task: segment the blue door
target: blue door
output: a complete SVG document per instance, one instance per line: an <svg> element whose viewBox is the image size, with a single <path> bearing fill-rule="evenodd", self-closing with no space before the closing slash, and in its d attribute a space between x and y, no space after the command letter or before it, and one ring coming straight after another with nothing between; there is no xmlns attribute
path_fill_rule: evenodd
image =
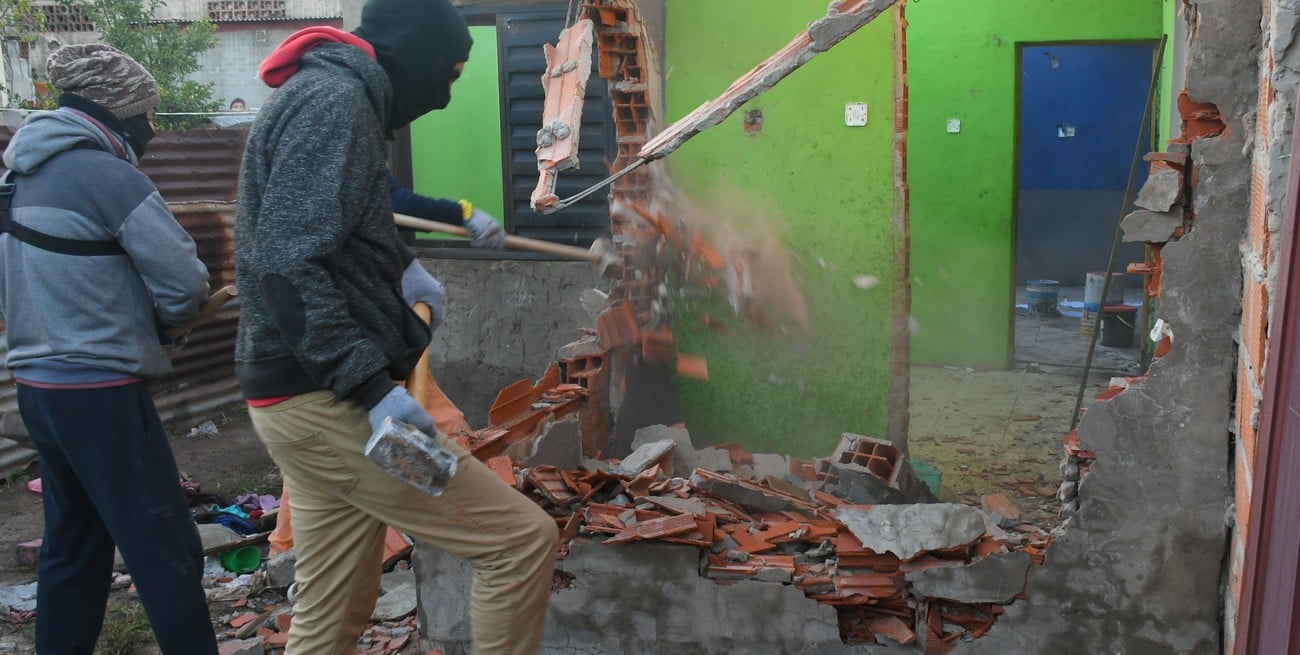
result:
<svg viewBox="0 0 1300 655"><path fill-rule="evenodd" d="M1022 51L1018 170L1017 245L1017 284L1024 285L1029 279L1054 279L1066 286L1082 286L1087 272L1105 270L1124 194L1150 82L1154 52L1153 44L1024 46ZM1122 272L1128 263L1143 261L1143 244L1122 244L1115 269ZM1139 162L1139 175L1135 181L1134 196L1146 177L1146 162Z"/></svg>

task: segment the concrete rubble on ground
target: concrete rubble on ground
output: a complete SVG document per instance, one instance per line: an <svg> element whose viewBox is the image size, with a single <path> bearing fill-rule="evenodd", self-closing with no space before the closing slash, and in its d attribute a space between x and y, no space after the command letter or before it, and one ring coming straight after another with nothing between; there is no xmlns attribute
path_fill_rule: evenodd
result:
<svg viewBox="0 0 1300 655"><path fill-rule="evenodd" d="M1030 566L1041 564L1051 536L1026 522L1005 497L985 499L989 509L940 503L915 476L907 457L886 440L846 433L831 457L815 460L753 454L734 442L696 450L685 426L650 425L637 432L631 455L621 460L601 458L610 434L571 429L555 430L554 425L600 426L602 419L588 414L608 412L607 353L595 348L568 349L538 382L524 380L503 389L489 413L490 427L451 435L507 482L529 496L554 517L561 532L560 557L601 544L611 547L634 543L665 548L690 547L697 553L693 573L720 585L748 583L791 586L812 603L834 609L843 644L912 644L928 653L946 653L960 640L978 638L992 627L1004 605L1021 597ZM556 602L566 594L565 577L557 575ZM573 451L581 451L581 465L572 467ZM545 461L545 452L556 452L555 461ZM545 448L534 446L539 438L548 441ZM569 440L567 448L551 441Z"/></svg>
<svg viewBox="0 0 1300 655"><path fill-rule="evenodd" d="M221 653L256 655L283 654L293 616L292 603L279 594L266 592L275 587L260 587L237 595L212 601L213 616L218 624L217 631ZM396 655L418 640L415 618L416 602L414 574L408 569L400 566L381 577L381 593L369 625L359 641L356 652L365 655ZM278 561L288 564L289 579L292 580L292 560L280 555Z"/></svg>

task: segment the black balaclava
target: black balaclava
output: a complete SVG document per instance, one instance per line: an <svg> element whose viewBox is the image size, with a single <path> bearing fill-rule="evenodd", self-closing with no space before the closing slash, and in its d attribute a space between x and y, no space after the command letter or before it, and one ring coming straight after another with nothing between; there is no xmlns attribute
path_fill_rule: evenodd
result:
<svg viewBox="0 0 1300 655"><path fill-rule="evenodd" d="M138 114L122 121L126 139L136 153L137 158L143 158L148 142L152 140L156 134L145 114Z"/></svg>
<svg viewBox="0 0 1300 655"><path fill-rule="evenodd" d="M388 76L393 87L394 96L390 112L388 130L398 130L429 111L445 108L451 100L450 85L456 76L455 65L468 59L472 38L464 19L448 0L369 0L362 9L361 24L353 33L374 46L377 60Z"/></svg>
<svg viewBox="0 0 1300 655"><path fill-rule="evenodd" d="M80 111L94 118L106 127L123 138L136 154L137 159L144 156L147 144L155 135L154 130L149 126L146 114L138 114L125 119L120 119L103 106L74 93L64 91L59 98L58 105Z"/></svg>

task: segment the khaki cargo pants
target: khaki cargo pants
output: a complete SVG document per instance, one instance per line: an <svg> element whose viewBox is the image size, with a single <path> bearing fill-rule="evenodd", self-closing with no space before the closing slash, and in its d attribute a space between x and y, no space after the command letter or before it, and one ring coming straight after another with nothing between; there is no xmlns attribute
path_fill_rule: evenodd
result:
<svg viewBox="0 0 1300 655"><path fill-rule="evenodd" d="M298 591L285 655L352 655L376 602L380 587L380 560L387 525L469 561L475 573L469 600L475 655L534 655L538 650L549 597L558 537L555 521L530 500L500 480L486 466L440 434L438 438L459 455L457 474L441 496L433 498L391 477L363 456L363 449L370 432L367 414L357 403L336 400L330 392L302 394L272 406L250 409L254 429L293 488L290 503L297 554L296 579ZM445 598L438 602L465 602L458 598Z"/></svg>

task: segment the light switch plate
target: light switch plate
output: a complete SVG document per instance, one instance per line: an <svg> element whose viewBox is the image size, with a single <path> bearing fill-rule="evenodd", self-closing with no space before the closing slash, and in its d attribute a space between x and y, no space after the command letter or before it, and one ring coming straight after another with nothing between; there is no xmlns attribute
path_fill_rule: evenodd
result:
<svg viewBox="0 0 1300 655"><path fill-rule="evenodd" d="M961 124L961 120L957 118L952 118L947 121L947 132L953 134L960 133L962 128Z"/></svg>
<svg viewBox="0 0 1300 655"><path fill-rule="evenodd" d="M855 127L859 127L867 125L868 119L868 107L866 103L861 102L846 103L844 120L846 126Z"/></svg>

